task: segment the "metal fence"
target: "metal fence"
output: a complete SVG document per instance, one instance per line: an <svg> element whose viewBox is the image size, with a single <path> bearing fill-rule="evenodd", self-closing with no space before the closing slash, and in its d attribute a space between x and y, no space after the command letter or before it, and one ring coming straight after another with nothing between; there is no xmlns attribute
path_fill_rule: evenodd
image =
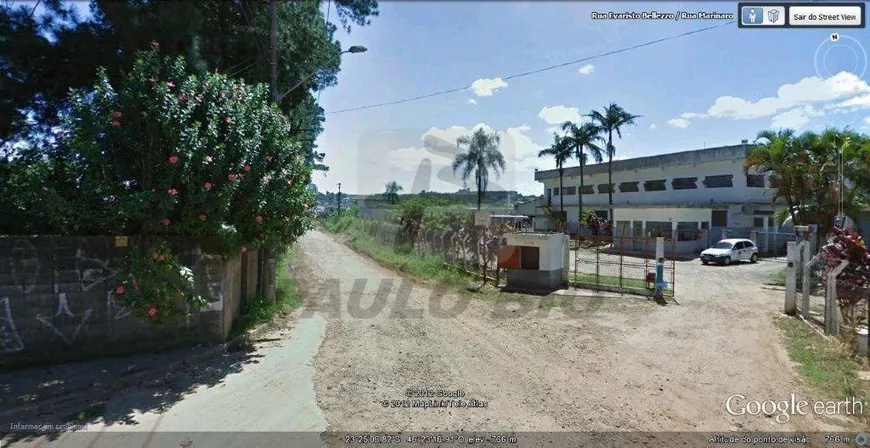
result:
<svg viewBox="0 0 870 448"><path fill-rule="evenodd" d="M498 269L498 248L503 237L499 228L477 229L441 230L420 228L413 242L401 225L380 221L361 220L362 230L380 242L400 251L404 250L422 257L432 257L481 278L485 276L497 285L504 276L502 271Z"/></svg>
<svg viewBox="0 0 870 448"><path fill-rule="evenodd" d="M602 236L576 238L573 244L574 265L569 279L574 283L595 289L616 289L644 294L651 294L655 291L656 259L656 238L648 237L618 237L610 238ZM677 248L675 239L664 239L664 280L667 284L663 292L665 297L674 298L674 293Z"/></svg>

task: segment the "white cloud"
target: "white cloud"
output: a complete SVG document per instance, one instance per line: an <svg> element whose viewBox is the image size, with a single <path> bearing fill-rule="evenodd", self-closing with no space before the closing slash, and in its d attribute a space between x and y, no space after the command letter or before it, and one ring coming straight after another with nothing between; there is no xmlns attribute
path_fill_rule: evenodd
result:
<svg viewBox="0 0 870 448"><path fill-rule="evenodd" d="M472 98L473 99L469 99L468 102L469 104L476 105L477 103L477 101L476 100Z"/></svg>
<svg viewBox="0 0 870 448"><path fill-rule="evenodd" d="M560 125L566 121L571 121L577 123L582 122L583 118L578 108L559 105L560 106L545 107L539 112L538 117L542 119L551 125Z"/></svg>
<svg viewBox="0 0 870 448"><path fill-rule="evenodd" d="M471 88L478 97L486 97L491 96L499 89L508 87L508 84L500 78L495 78L493 79L478 79L472 83Z"/></svg>
<svg viewBox="0 0 870 448"><path fill-rule="evenodd" d="M532 128L528 125L522 125L517 128L519 131L524 133L529 131Z"/></svg>
<svg viewBox="0 0 870 448"><path fill-rule="evenodd" d="M794 128L798 129L803 127L809 123L813 118L823 115L823 113L816 110L811 106L806 106L804 107L797 107L776 115L773 117L771 126L774 128Z"/></svg>
<svg viewBox="0 0 870 448"><path fill-rule="evenodd" d="M578 71L579 74L584 75L588 75L593 73L594 71L594 67L592 64L589 64L582 66Z"/></svg>
<svg viewBox="0 0 870 448"><path fill-rule="evenodd" d="M681 118L677 118L669 120L666 122L671 126L677 128L687 128L690 124L690 123L687 119Z"/></svg>
<svg viewBox="0 0 870 448"><path fill-rule="evenodd" d="M779 88L775 97L767 97L754 102L731 96L724 96L717 99L708 111L709 116L716 117L742 119L749 119L770 116L782 111L792 109L799 106L844 99L857 95L870 92L870 84L850 72L841 72L826 79L816 76L804 78L794 84L785 84Z"/></svg>
<svg viewBox="0 0 870 448"><path fill-rule="evenodd" d="M849 109L870 108L870 85L865 81L854 74L845 71L826 78L816 76L806 77L793 84L785 84L779 87L775 96L766 97L755 101L733 96L719 96L706 113L683 113L680 118L668 122L673 126L686 128L689 124L688 120L711 117L715 118L752 119L772 117L772 127L799 127L808 124L813 118L822 116L826 113L841 113Z"/></svg>
<svg viewBox="0 0 870 448"><path fill-rule="evenodd" d="M867 118L864 118L863 122L868 125L870 125L870 117L865 117Z"/></svg>
<svg viewBox="0 0 870 448"><path fill-rule="evenodd" d="M658 128L657 125L653 124L651 124L649 128L651 130L656 130Z"/></svg>

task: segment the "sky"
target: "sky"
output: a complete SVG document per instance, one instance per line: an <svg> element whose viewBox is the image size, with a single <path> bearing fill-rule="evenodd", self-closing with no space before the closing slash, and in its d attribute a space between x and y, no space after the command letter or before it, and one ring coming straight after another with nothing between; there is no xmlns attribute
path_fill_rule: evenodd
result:
<svg viewBox="0 0 870 448"><path fill-rule="evenodd" d="M737 13L737 2L499 2L489 1L408 2L380 1L380 15L370 25L339 36L343 46L364 45L367 53L345 55L337 85L321 93L321 106L327 111L326 130L318 140L331 171L314 175L319 190L335 191L339 181L345 193L383 193L385 183L396 180L406 192L458 190L464 185L449 169L459 136L467 135L480 125L499 133L508 169L500 178L491 177L490 189L516 190L526 194L542 194L543 185L534 181L534 169L555 169L553 160L537 158L538 151L552 143L555 127L564 120L581 121L584 115L614 102L640 117L615 144L618 158L629 158L741 143L765 129L819 130L831 126L870 131L870 86L867 82L867 54L860 42L870 42L867 29L740 29L736 24L507 81L508 76L568 62L723 23L718 20L591 20L591 12L658 11L700 11ZM466 86L474 88L402 104L337 113L342 110L408 98ZM834 31L840 36L836 43L830 39Z"/></svg>
<svg viewBox="0 0 870 448"><path fill-rule="evenodd" d="M867 82L868 55L861 42L870 42L868 29L741 29L735 24L606 56L599 55L727 22L718 20L592 20L592 12L697 11L737 13L737 2L463 1L379 1L380 14L366 27L354 26L350 34L338 31L343 48L363 44L368 52L344 55L338 85L321 92L320 101L326 112L325 132L316 140L331 170L315 174L313 181L321 191L335 191L340 181L344 193L383 193L386 182L397 181L407 194L428 191L455 191L464 186L449 167L457 150L456 139L482 126L501 137L500 147L508 166L503 176L491 175L489 189L516 190L524 194L542 194L543 185L534 181L534 169L555 169L553 159L536 157L539 151L553 142L553 134L564 120L581 121L584 115L614 102L639 117L615 143L617 159L637 157L741 143L765 129L819 130L831 126L870 132L870 86ZM457 92L400 104L345 112L341 110L406 99L450 89ZM564 67L513 79L507 77L560 64ZM87 2L76 2L79 11L87 15ZM840 39L830 40L835 31Z"/></svg>

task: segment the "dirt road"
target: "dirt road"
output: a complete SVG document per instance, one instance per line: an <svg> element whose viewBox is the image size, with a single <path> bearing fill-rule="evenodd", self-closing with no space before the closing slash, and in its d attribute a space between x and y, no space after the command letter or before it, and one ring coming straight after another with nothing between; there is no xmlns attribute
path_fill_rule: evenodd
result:
<svg viewBox="0 0 870 448"><path fill-rule="evenodd" d="M793 416L786 424L764 415L731 416L724 407L729 396L741 394L748 400L783 400L802 393L771 319L782 307L783 293L760 288L778 264L771 262L724 267L702 266L697 261L677 264L677 305L659 306L640 298L608 297L597 304L591 297L577 297L572 308L547 305L511 311L509 305L488 300L471 300L456 317L439 317L429 309L432 289L417 284L405 295L407 307L394 304L401 277L316 230L301 238L295 268L310 307L328 315L325 339L314 361L316 397L331 431L435 431L442 430L589 431L628 430L651 431L804 431L837 429L811 416ZM486 407L442 408L407 408L406 389L461 391L466 402L477 400ZM378 300L387 300L383 311L362 318L348 310L367 307ZM376 293L382 280L393 280L393 294ZM440 308L449 309L461 299L447 293ZM364 289L353 283L357 279L367 279Z"/></svg>

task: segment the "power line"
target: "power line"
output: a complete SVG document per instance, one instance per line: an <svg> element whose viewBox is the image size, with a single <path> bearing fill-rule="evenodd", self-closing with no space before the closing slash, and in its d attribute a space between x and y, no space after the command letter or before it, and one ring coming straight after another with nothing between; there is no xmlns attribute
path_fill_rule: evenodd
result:
<svg viewBox="0 0 870 448"><path fill-rule="evenodd" d="M560 68L567 66L589 61L604 57L626 52L668 41L716 29L736 23L736 19L717 25L690 31L646 42L632 46L610 51L579 59L534 70L508 76L500 78L506 80L510 80ZM351 108L328 112L327 114L335 114L362 110L405 103L467 90L471 88L471 84L466 86L450 89L398 100Z"/></svg>

